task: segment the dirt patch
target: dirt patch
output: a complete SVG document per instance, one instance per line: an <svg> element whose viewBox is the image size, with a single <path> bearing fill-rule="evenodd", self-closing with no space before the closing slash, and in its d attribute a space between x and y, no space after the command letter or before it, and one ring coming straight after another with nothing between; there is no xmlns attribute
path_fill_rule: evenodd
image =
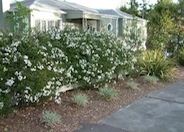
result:
<svg viewBox="0 0 184 132"><path fill-rule="evenodd" d="M51 132L51 130L54 132L71 132L81 127L80 124L84 122L92 123L96 124L102 118L117 110L122 107L126 106L146 95L151 92L162 89L165 85L169 84L161 82L154 84L150 84L143 82L141 77L138 78L134 79L139 85L139 90L127 89L126 84L127 80L121 80L114 84L113 85L117 92L116 98L107 101L102 98L99 94L97 89L89 90L79 90L79 89L66 92L61 94L62 99L62 103L60 105L56 104L52 101L48 101L41 105L34 107L28 107L15 112L9 116L0 117L0 132L47 132ZM56 112L62 116L62 122L56 126L51 127L47 127L47 126L41 123L40 118L41 115L44 110L52 110ZM84 93L88 96L89 102L85 107L75 105L72 101L72 95L79 92ZM177 71L177 79L184 78L184 68L180 67Z"/></svg>

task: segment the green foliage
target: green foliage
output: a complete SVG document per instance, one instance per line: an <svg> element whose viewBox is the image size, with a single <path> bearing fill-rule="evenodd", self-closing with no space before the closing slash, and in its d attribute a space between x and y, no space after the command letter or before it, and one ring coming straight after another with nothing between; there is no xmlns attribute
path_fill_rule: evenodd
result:
<svg viewBox="0 0 184 132"><path fill-rule="evenodd" d="M121 39L109 34L98 32L93 32L67 28L61 31L55 30L47 32L34 32L27 37L23 36L19 39L10 34L3 34L0 38L0 76L1 80L0 87L0 105L1 103L0 114L13 110L16 106L20 107L22 106L36 104L51 97L57 103L61 102L60 94L62 86L70 84L78 84L84 86L102 85L107 82L109 82L116 76L120 76L124 77L130 73L134 67L136 60L135 54L137 47L133 48L125 44Z"/></svg>
<svg viewBox="0 0 184 132"><path fill-rule="evenodd" d="M150 22L148 24L148 44L148 48L154 49L158 49L163 50L168 48L169 46L169 44L173 38L172 34L174 33L175 29L175 25L173 20L169 11L164 11L166 12L159 13L156 11L152 11L152 13L150 15Z"/></svg>
<svg viewBox="0 0 184 132"><path fill-rule="evenodd" d="M158 82L160 80L155 76L144 76L144 81L150 83L154 84Z"/></svg>
<svg viewBox="0 0 184 132"><path fill-rule="evenodd" d="M72 99L74 103L81 106L85 106L88 102L87 96L85 94L77 93L78 94L74 94Z"/></svg>
<svg viewBox="0 0 184 132"><path fill-rule="evenodd" d="M184 48L180 49L177 56L178 56L177 59L178 57L178 61L180 65L184 66Z"/></svg>
<svg viewBox="0 0 184 132"><path fill-rule="evenodd" d="M145 35L144 34L144 30L145 30L144 28L142 29L139 27L138 26L139 23L140 25L140 21L136 20L138 19L134 17L132 20L126 20L125 22L127 26L124 27L125 29L123 36L123 40L124 40L126 44L136 51L140 53L140 51L144 49L146 47L143 47L143 43L146 39ZM141 23L142 25L143 23L143 22ZM138 49L135 49L136 48Z"/></svg>
<svg viewBox="0 0 184 132"><path fill-rule="evenodd" d="M27 36L29 34L30 30L30 16L31 10L24 6L21 2L17 2L17 7L15 8L15 12L11 13L8 14L7 17L8 20L10 25L12 26L11 28L11 32L12 32L14 37L19 37L19 38L26 35Z"/></svg>
<svg viewBox="0 0 184 132"><path fill-rule="evenodd" d="M42 123L46 123L47 125L52 126L59 124L61 121L61 116L55 112L49 111L44 111L42 114L41 121Z"/></svg>
<svg viewBox="0 0 184 132"><path fill-rule="evenodd" d="M132 89L136 90L134 89L140 89L138 87L138 83L134 82L136 81L131 80L126 83L126 84L128 88Z"/></svg>
<svg viewBox="0 0 184 132"><path fill-rule="evenodd" d="M139 3L135 0L130 0L130 2L128 3L130 6L128 9L126 6L122 6L120 9L121 11L131 14L135 16L139 16L138 7L139 9Z"/></svg>
<svg viewBox="0 0 184 132"><path fill-rule="evenodd" d="M161 79L167 81L172 80L174 79L174 75L175 67L174 69L175 63L173 61L168 58L165 57L163 53L163 51L157 50L153 50L151 51L146 51L143 56L138 59L138 66L140 70L140 74L145 75L155 76Z"/></svg>
<svg viewBox="0 0 184 132"><path fill-rule="evenodd" d="M149 13L149 17L147 18L149 22L148 23L148 34L147 47L151 49L157 49L166 50L174 56L176 52L176 55L179 48L184 46L183 34L184 35L180 29L180 24L181 26L184 22L183 12L183 0L180 0L176 3L174 3L170 0L163 0L161 1L160 1L153 7Z"/></svg>
<svg viewBox="0 0 184 132"><path fill-rule="evenodd" d="M116 92L114 88L106 87L101 88L99 90L99 94L102 96L107 100L112 98L116 96L117 93Z"/></svg>

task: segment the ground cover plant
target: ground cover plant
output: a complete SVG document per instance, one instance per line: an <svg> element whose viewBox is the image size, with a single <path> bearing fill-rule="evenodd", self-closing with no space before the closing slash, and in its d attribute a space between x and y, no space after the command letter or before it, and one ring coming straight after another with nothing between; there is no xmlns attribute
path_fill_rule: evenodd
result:
<svg viewBox="0 0 184 132"><path fill-rule="evenodd" d="M136 90L136 89L140 89L138 87L138 83L133 80L129 80L126 84L128 88Z"/></svg>
<svg viewBox="0 0 184 132"><path fill-rule="evenodd" d="M78 94L74 94L72 100L75 104L82 106L84 106L88 103L88 99L86 95L81 93L76 93Z"/></svg>
<svg viewBox="0 0 184 132"><path fill-rule="evenodd" d="M51 111L43 111L41 119L41 122L44 123L49 126L53 126L59 124L61 121L61 116L55 112Z"/></svg>
<svg viewBox="0 0 184 132"><path fill-rule="evenodd" d="M178 60L178 61L180 65L184 66L184 48L181 48L178 52L178 56L177 54L178 58L177 56Z"/></svg>
<svg viewBox="0 0 184 132"><path fill-rule="evenodd" d="M156 83L160 80L155 76L144 76L144 81L150 83Z"/></svg>
<svg viewBox="0 0 184 132"><path fill-rule="evenodd" d="M114 98L117 94L114 88L110 87L104 87L99 89L99 94L107 100L110 99Z"/></svg>

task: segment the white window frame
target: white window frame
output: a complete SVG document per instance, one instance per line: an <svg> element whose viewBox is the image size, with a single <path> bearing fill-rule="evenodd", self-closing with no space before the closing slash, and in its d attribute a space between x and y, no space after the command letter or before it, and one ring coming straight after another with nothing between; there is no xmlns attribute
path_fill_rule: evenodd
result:
<svg viewBox="0 0 184 132"><path fill-rule="evenodd" d="M40 20L40 31L47 31L51 29L51 28L55 28L56 26L56 20ZM43 24L45 21L45 29L43 29ZM51 27L50 28L49 22L53 23L51 25L53 26Z"/></svg>
<svg viewBox="0 0 184 132"><path fill-rule="evenodd" d="M112 31L113 30L113 26L112 23L108 23L107 27L107 31ZM110 25L110 30L109 28Z"/></svg>

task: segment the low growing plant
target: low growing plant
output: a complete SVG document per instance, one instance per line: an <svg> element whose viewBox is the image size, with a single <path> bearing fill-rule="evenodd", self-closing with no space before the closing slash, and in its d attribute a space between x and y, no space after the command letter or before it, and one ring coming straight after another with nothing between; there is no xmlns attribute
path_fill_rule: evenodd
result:
<svg viewBox="0 0 184 132"><path fill-rule="evenodd" d="M52 126L57 124L61 122L61 116L55 112L51 111L44 111L42 114L41 121L42 123L46 123L47 125Z"/></svg>
<svg viewBox="0 0 184 132"><path fill-rule="evenodd" d="M80 93L76 93L78 94L74 94L72 99L74 103L81 106L85 106L88 102L88 100L87 95Z"/></svg>
<svg viewBox="0 0 184 132"><path fill-rule="evenodd" d="M161 79L166 81L170 81L174 79L175 68L175 64L173 60L164 56L163 51L157 50L152 50L150 51L146 51L143 56L139 57L137 65L138 65L138 69L140 70L140 74L142 75L146 75L155 76Z"/></svg>
<svg viewBox="0 0 184 132"><path fill-rule="evenodd" d="M134 82L136 81L131 80L126 83L126 84L128 88L133 89L140 89L138 87L138 83Z"/></svg>
<svg viewBox="0 0 184 132"><path fill-rule="evenodd" d="M178 53L178 61L180 65L184 66L184 48L183 48L179 50Z"/></svg>
<svg viewBox="0 0 184 132"><path fill-rule="evenodd" d="M106 87L101 88L99 90L99 94L107 100L108 99L110 99L116 96L117 93L116 92L114 88Z"/></svg>
<svg viewBox="0 0 184 132"><path fill-rule="evenodd" d="M155 76L144 76L144 81L150 83L154 84L155 83L159 81L159 79Z"/></svg>

